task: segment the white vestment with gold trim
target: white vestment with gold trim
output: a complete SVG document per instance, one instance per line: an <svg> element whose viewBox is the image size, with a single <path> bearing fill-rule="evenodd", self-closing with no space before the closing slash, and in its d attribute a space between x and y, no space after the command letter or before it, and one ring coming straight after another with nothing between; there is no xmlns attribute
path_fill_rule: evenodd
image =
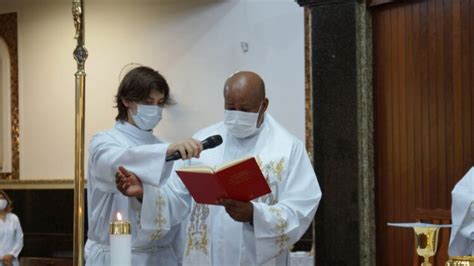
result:
<svg viewBox="0 0 474 266"><path fill-rule="evenodd" d="M179 195L180 191L171 187L175 186L172 181L167 182L173 163L165 163L166 152L169 144L164 143L154 136L151 131L145 131L125 122L117 122L112 129L97 134L93 137L89 149L88 180L87 179L88 237L85 248L86 265L110 265L110 255L109 236L108 229L109 223L114 220L117 212L121 213L126 221L130 221L132 229L132 265L177 265L181 262L179 257L182 252L182 247L183 241L175 241L180 237L181 223L190 207L191 202L187 191L182 191L183 195ZM115 183L115 175L120 165L140 177L146 190L152 189L156 190L157 196L151 201L144 202L144 208L153 208L156 219L152 220L153 226L147 223L142 227L141 220L142 205L135 199L124 196L117 190ZM182 188L182 184L178 184L178 188Z"/></svg>
<svg viewBox="0 0 474 266"><path fill-rule="evenodd" d="M224 141L222 145L211 150L202 152L198 161L205 164L215 166L249 155L254 155L257 159L273 193L264 196L253 201L254 209L253 224L236 222L227 214L222 206L193 204L188 223L183 231L186 235L186 242L183 265L247 265L289 265L289 248L305 233L312 221L322 195L316 176L305 149L303 143L278 124L271 116L267 114L263 123L256 134L246 139L237 139L228 134L224 123L219 123L204 129L197 133L193 138L202 139L217 134L221 135Z"/></svg>

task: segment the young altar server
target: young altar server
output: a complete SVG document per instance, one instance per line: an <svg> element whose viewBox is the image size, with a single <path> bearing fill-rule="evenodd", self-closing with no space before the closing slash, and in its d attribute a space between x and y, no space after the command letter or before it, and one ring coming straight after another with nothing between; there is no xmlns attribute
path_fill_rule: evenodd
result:
<svg viewBox="0 0 474 266"><path fill-rule="evenodd" d="M167 224L169 228L166 235L158 235L156 230L151 230L142 229L140 225L140 215L141 203L136 199L123 196L117 189L115 183L115 175L120 165L140 175L142 182L158 186L165 182L172 168L173 163L164 161L167 156L179 151L184 160L199 155L202 149L201 143L193 138L172 144L166 143L154 136L152 131L161 120L162 110L170 101L169 94L169 87L164 77L156 71L148 67L140 66L128 72L121 82L116 97L116 102L118 110L115 126L111 129L97 134L92 138L89 149L87 202L88 206L88 237L85 247L85 253L86 265L110 265L109 223L115 219L117 212L120 212L124 219L131 223L132 243L132 265L178 265L180 252L177 247L173 246L173 241L180 229L180 224L186 213L173 215L175 209L188 209L190 202L186 197L178 196L173 189L171 184L162 188L164 192L159 199L166 207Z"/></svg>

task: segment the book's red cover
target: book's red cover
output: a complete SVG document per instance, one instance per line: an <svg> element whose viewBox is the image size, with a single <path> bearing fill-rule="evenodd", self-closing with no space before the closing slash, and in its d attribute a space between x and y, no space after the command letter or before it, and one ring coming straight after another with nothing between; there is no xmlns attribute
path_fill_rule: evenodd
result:
<svg viewBox="0 0 474 266"><path fill-rule="evenodd" d="M219 199L224 198L247 202L271 192L271 191L254 157L248 159L230 167L222 170L214 174L183 171L177 170L176 172L197 203L206 204L215 204Z"/></svg>

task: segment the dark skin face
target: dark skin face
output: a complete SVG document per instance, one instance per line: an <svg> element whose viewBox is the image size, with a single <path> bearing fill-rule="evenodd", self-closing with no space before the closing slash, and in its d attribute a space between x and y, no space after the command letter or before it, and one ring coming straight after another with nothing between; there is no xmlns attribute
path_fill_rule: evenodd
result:
<svg viewBox="0 0 474 266"><path fill-rule="evenodd" d="M231 76L226 82L224 90L225 109L246 112L251 112L255 113L259 112L259 116L257 120L257 127L260 127L264 119L264 112L267 110L269 102L265 95L264 83L260 76L252 72L239 72ZM224 207L229 216L230 216L235 220L241 222L253 222L253 204L250 202L243 202L230 199L222 199L217 203Z"/></svg>
<svg viewBox="0 0 474 266"><path fill-rule="evenodd" d="M269 102L265 95L264 84L262 79L256 73L250 72L239 72L231 76L226 82L224 90L225 110L233 110L247 112L259 113L259 117L257 121L257 127L260 127L263 122L264 113L268 107Z"/></svg>

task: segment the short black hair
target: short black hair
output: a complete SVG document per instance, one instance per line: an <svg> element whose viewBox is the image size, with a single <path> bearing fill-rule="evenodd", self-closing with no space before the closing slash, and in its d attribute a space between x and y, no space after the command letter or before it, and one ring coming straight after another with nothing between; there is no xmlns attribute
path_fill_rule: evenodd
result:
<svg viewBox="0 0 474 266"><path fill-rule="evenodd" d="M118 114L115 120L126 121L128 116L127 115L128 108L123 104L122 99L135 102L145 101L149 96L151 91L155 90L164 94L164 104L167 105L172 104L169 93L169 86L165 78L157 71L149 67L143 66L139 66L128 72L122 80L119 86L117 94L115 98L118 110Z"/></svg>

